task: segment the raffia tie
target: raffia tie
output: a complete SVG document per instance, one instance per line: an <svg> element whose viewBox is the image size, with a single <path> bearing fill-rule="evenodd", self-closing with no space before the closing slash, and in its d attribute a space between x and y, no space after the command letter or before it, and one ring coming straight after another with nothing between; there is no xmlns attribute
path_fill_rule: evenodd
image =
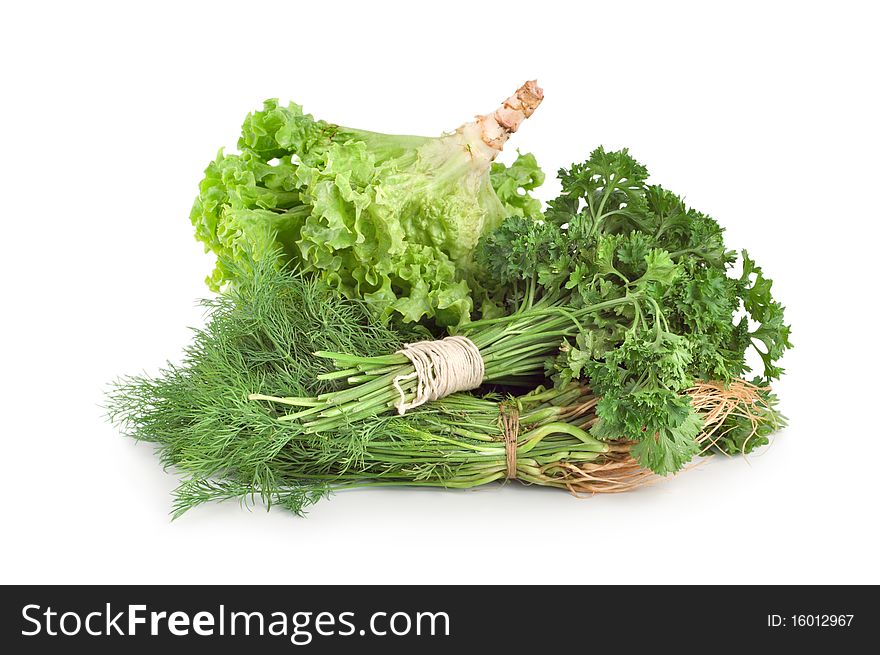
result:
<svg viewBox="0 0 880 655"><path fill-rule="evenodd" d="M510 480L516 479L517 455L516 455L518 432L519 434L519 412L518 407L503 403L499 407L499 420L505 443L506 461L507 472L505 477Z"/></svg>
<svg viewBox="0 0 880 655"><path fill-rule="evenodd" d="M409 374L396 376L392 382L401 397L396 406L400 415L427 402L441 398L456 392L477 388L482 383L485 369L483 360L477 347L470 339L462 336L452 336L440 340L424 341L408 344L396 352L407 357L415 369ZM417 379L416 393L412 401L408 403L400 382Z"/></svg>

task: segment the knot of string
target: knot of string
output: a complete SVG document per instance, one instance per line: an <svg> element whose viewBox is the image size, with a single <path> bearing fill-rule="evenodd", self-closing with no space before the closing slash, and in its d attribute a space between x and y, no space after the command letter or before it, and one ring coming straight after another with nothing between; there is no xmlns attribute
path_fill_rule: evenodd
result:
<svg viewBox="0 0 880 655"><path fill-rule="evenodd" d="M408 344L396 352L407 357L413 365L414 371L408 374L396 376L392 383L399 394L400 399L396 406L400 415L427 402L438 399L459 391L474 389L482 383L484 375L484 362L476 345L468 338L461 336L452 336L440 340L422 341ZM415 394L411 402L406 402L406 396L401 383L413 379L417 380Z"/></svg>

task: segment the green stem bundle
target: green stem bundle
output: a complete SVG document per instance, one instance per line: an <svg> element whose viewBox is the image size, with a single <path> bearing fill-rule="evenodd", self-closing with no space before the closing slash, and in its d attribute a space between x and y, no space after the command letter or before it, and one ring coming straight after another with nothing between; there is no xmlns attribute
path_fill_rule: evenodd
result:
<svg viewBox="0 0 880 655"><path fill-rule="evenodd" d="M535 303L528 299L517 313L502 317L471 322L459 333L472 341L479 350L484 364L484 383L532 387L542 378L548 360L556 355L565 339L576 336L580 328L580 321L597 314L637 302L634 295L583 307L565 308L565 302L546 297ZM402 401L409 402L414 398L417 381L413 376L414 366L405 355L398 353L376 356L363 356L341 352L319 351L314 353L316 357L332 361L337 370L318 377L322 380L344 380L348 387L309 397L279 396L256 393L250 396L251 400L266 401L300 408L280 417L280 421L298 421L309 432L332 431L347 423L387 412ZM395 379L403 392L403 398L395 386Z"/></svg>
<svg viewBox="0 0 880 655"><path fill-rule="evenodd" d="M271 482L248 480L248 476L226 471L223 479L195 476L179 487L175 509L177 515L202 502L237 497L244 501L260 496L268 505L279 503L300 512L306 498L345 488L372 486L414 486L465 489L514 478L524 483L561 488L577 493L622 492L647 482L654 476L631 459L628 443L598 441L587 432L596 419L595 406L598 399L585 387L575 385L565 390L539 388L519 398L479 397L459 392L408 413L405 417L391 415L370 417L331 434L302 431L294 422L275 422L274 434L287 434L289 440L271 457ZM506 436L501 416L513 411L518 417L518 429Z"/></svg>

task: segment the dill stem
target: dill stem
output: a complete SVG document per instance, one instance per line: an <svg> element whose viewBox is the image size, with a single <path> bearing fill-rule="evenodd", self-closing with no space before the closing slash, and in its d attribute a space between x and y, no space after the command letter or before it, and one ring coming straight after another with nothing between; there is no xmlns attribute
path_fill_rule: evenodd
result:
<svg viewBox="0 0 880 655"><path fill-rule="evenodd" d="M281 404L298 406L311 407L321 406L321 403L313 398L297 397L280 397L256 393L248 394L248 400L255 401L267 401Z"/></svg>

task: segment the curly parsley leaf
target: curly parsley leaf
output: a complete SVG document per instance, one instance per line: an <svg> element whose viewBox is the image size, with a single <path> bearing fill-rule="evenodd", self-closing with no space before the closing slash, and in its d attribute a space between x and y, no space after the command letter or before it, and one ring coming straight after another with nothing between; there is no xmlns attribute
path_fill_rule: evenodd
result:
<svg viewBox="0 0 880 655"><path fill-rule="evenodd" d="M740 279L743 307L754 322L758 324L757 328L749 333L750 340L762 359L764 367L764 379L778 379L784 370L776 364L786 349L793 347L789 340L790 328L784 321L784 307L771 296L772 280L765 277L762 270L749 256L747 251L743 250L743 272ZM759 347L755 342L760 342L764 347Z"/></svg>

